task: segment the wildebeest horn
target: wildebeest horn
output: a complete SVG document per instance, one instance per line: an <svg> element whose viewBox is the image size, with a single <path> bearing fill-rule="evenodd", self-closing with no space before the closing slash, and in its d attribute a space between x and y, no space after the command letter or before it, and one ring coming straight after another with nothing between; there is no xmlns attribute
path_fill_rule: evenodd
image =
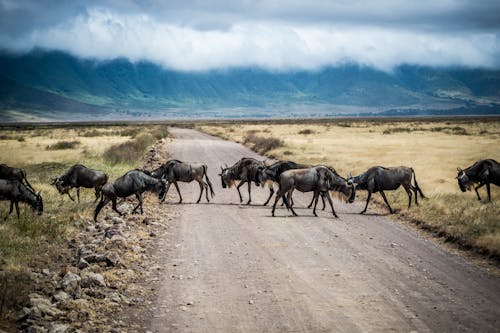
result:
<svg viewBox="0 0 500 333"><path fill-rule="evenodd" d="M459 167L457 167L457 171L460 172L462 172L462 169Z"/></svg>
<svg viewBox="0 0 500 333"><path fill-rule="evenodd" d="M52 182L51 185L53 185L57 182L58 178L59 177L53 177L51 178Z"/></svg>
<svg viewBox="0 0 500 333"><path fill-rule="evenodd" d="M36 196L38 196L39 197L41 193L41 191L37 191L39 192L36 192Z"/></svg>

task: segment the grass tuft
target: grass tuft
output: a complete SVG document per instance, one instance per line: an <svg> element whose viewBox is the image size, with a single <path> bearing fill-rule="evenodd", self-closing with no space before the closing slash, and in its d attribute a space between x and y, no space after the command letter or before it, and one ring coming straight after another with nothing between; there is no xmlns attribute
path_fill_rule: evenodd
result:
<svg viewBox="0 0 500 333"><path fill-rule="evenodd" d="M112 164L125 163L131 163L137 161L145 152L148 147L153 143L155 138L150 134L144 134L136 137L136 138L120 144L114 145L107 149L103 154L103 158L107 161Z"/></svg>
<svg viewBox="0 0 500 333"><path fill-rule="evenodd" d="M75 140L73 141L59 141L54 144L50 145L46 147L46 150L66 150L73 149L80 145L82 143L79 141Z"/></svg>

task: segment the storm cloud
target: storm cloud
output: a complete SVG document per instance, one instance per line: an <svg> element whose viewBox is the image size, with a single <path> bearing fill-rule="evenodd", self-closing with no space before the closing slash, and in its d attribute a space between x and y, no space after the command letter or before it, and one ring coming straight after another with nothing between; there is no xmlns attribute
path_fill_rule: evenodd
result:
<svg viewBox="0 0 500 333"><path fill-rule="evenodd" d="M0 47L14 52L27 52L34 48L66 51L81 57L107 60L123 56L133 61L148 60L168 68L180 70L205 70L245 66L256 66L272 70L314 69L346 63L356 63L389 71L399 64L412 64L433 66L500 67L500 1L461 1L457 0L429 1L318 1L130 1L34 1L0 0Z"/></svg>

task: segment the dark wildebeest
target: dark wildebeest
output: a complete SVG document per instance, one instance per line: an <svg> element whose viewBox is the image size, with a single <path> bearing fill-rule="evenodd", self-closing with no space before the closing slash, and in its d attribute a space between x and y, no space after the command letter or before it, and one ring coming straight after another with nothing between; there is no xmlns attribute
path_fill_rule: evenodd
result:
<svg viewBox="0 0 500 333"><path fill-rule="evenodd" d="M260 185L259 174L259 168L264 168L265 164L262 162L252 158L243 158L230 167L221 168L221 173L219 174L221 177L222 187L224 188L233 186L237 181L241 181L236 187L240 198L240 202L244 201L240 192L240 187L247 183L248 183L248 187L249 199L247 204L250 204L251 200L251 182L253 181L257 187ZM272 188L272 185L269 187Z"/></svg>
<svg viewBox="0 0 500 333"><path fill-rule="evenodd" d="M20 182L25 184L28 188L34 192L35 191L34 189L28 181L26 176L26 172L24 170L17 168L11 167L5 164L0 164L0 179L12 180L16 180Z"/></svg>
<svg viewBox="0 0 500 333"><path fill-rule="evenodd" d="M361 214L366 212L372 193L380 192L381 196L388 207L391 214L394 212L389 204L384 192L386 190L396 190L402 185L408 195L409 199L408 209L411 207L412 191L415 193L415 202L418 206L417 191L423 199L425 197L416 180L415 172L412 168L403 166L386 168L381 166L376 166L368 169L366 172L354 177L349 176L347 180L355 184L357 190L368 190L368 195L365 207ZM412 177L414 180L414 185L411 184Z"/></svg>
<svg viewBox="0 0 500 333"><path fill-rule="evenodd" d="M152 191L158 194L159 199L164 197L166 186L166 181L160 178L160 180L150 176L143 172L138 170L132 170L116 180L112 183L106 183L101 190L101 200L95 210L94 217L94 221L97 221L97 217L101 209L110 201L112 201L112 207L118 214L123 215L116 207L118 197L124 198L134 194L140 203L132 210L133 214L139 207L142 215L143 211L142 204L142 194L146 191Z"/></svg>
<svg viewBox="0 0 500 333"><path fill-rule="evenodd" d="M32 208L32 209L37 211L38 215L41 215L43 211L43 201L40 192L36 193L29 188L21 182L16 180L10 180L0 179L0 200L10 200L10 209L8 215L3 219L6 220L13 210L13 206L15 205L17 216L19 219L19 208L18 203L23 202L28 203Z"/></svg>
<svg viewBox="0 0 500 333"><path fill-rule="evenodd" d="M266 184L270 189L270 194L267 200L263 205L267 205L274 193L273 183L279 184L280 179L280 175L285 171L295 169L302 169L310 167L310 166L300 164L290 161L279 161L268 166L264 166L258 167L258 180L263 188Z"/></svg>
<svg viewBox="0 0 500 333"><path fill-rule="evenodd" d="M165 197L161 200L164 201L168 192L170 185L173 183L180 197L179 203L182 203L182 197L177 183L178 181L185 182L197 181L200 187L200 194L196 203L200 202L202 196L203 190L205 190L207 202L209 202L208 189L209 187L211 196L213 197L214 193L212 185L208 177L206 164L198 163L185 163L178 160L169 160L158 168L152 171L151 175L156 178L165 178L167 182ZM202 180L205 177L206 182Z"/></svg>
<svg viewBox="0 0 500 333"><path fill-rule="evenodd" d="M490 183L500 186L500 164L492 159L487 159L478 161L464 170L458 168L458 174L457 176L458 184L462 192L465 192L470 189L473 184L479 184L474 187L478 200L482 200L481 199L477 190L483 186L486 185L488 197L488 201L491 201Z"/></svg>
<svg viewBox="0 0 500 333"><path fill-rule="evenodd" d="M333 207L332 200L329 193L330 190L339 191L353 200L352 192L355 190L354 186L338 175L328 167L324 166L317 166L305 169L295 169L286 171L281 174L280 179L279 187L272 210L272 217L274 215L276 204L281 197L288 209L290 209L295 216L298 216L289 203L291 199L293 191L296 189L302 192L314 192L314 203L313 214L317 217L316 208L319 195L323 193L327 198L334 216L338 217Z"/></svg>
<svg viewBox="0 0 500 333"><path fill-rule="evenodd" d="M94 188L96 197L94 201L95 203L99 198L101 189L108 180L107 174L101 171L90 169L80 164L75 164L68 171L61 176L53 179L52 185L55 185L61 195L67 194L72 201L74 200L69 191L73 188L76 188L78 202L80 202L80 187L89 188Z"/></svg>

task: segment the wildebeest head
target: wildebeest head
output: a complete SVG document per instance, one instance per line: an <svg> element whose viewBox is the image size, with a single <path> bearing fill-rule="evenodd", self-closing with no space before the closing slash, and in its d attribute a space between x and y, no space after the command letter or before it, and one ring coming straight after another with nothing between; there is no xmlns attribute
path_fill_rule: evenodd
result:
<svg viewBox="0 0 500 333"><path fill-rule="evenodd" d="M40 194L40 192L36 192L38 193L35 193L36 198L32 206L34 210L36 210L38 215L42 215L43 211L43 202L42 198Z"/></svg>
<svg viewBox="0 0 500 333"><path fill-rule="evenodd" d="M158 197L161 201L162 200L166 193L166 182L165 178L161 178L161 179L155 186L155 191L158 195Z"/></svg>
<svg viewBox="0 0 500 333"><path fill-rule="evenodd" d="M458 184L462 192L466 192L467 190L471 190L472 181L470 179L465 172L461 168L457 168L458 174L457 176Z"/></svg>
<svg viewBox="0 0 500 333"><path fill-rule="evenodd" d="M227 166L224 168L221 167L221 172L219 175L221 178L221 183L223 188L231 187L234 183L234 180L232 176L228 167Z"/></svg>

